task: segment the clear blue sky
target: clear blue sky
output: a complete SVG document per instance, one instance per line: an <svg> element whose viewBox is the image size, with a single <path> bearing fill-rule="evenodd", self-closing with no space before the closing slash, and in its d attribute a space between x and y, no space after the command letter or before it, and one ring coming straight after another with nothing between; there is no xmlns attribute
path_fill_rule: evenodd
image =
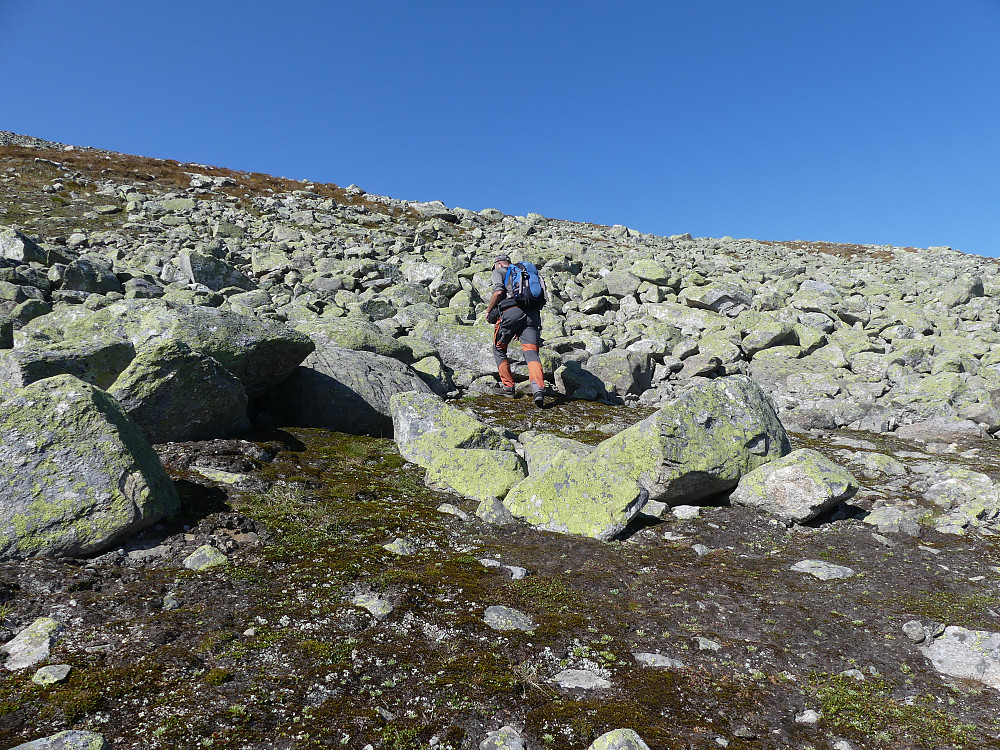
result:
<svg viewBox="0 0 1000 750"><path fill-rule="evenodd" d="M411 200L441 200L449 205L629 226L646 232L907 245L947 245L976 254L1000 256L1000 0L953 0L945 3L905 0L700 0L644 2L277 2L0 0L0 128L63 142L347 185Z"/></svg>

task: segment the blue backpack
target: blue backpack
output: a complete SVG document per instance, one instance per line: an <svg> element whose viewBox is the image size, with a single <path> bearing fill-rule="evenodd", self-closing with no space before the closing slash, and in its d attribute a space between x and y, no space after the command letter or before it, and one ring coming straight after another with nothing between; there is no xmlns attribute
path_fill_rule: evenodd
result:
<svg viewBox="0 0 1000 750"><path fill-rule="evenodd" d="M546 289L535 265L529 262L523 261L508 266L504 279L504 285L512 291L512 298L521 309L528 310L539 310L546 304Z"/></svg>

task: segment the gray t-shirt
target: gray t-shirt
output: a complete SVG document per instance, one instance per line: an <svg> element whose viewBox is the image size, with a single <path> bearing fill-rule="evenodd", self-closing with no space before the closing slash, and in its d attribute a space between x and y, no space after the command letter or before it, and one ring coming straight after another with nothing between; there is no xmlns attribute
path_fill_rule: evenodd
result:
<svg viewBox="0 0 1000 750"><path fill-rule="evenodd" d="M501 290L509 293L509 291L505 286L504 282L507 271L509 267L498 267L493 270L491 279L493 291L499 291Z"/></svg>

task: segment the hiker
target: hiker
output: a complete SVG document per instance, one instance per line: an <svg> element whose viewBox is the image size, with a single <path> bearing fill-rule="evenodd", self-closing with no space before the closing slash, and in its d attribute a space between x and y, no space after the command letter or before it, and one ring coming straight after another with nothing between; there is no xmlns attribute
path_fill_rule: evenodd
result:
<svg viewBox="0 0 1000 750"><path fill-rule="evenodd" d="M545 385L542 365L539 355L541 321L539 308L544 302L544 287L540 301L533 304L522 302L520 306L515 299L514 276L510 257L502 254L494 262L491 281L493 292L486 309L486 319L495 324L494 345L494 357L498 370L504 395L512 398L515 394L514 381L507 355L508 344L515 337L519 339L528 371L535 405L539 407L543 405ZM537 272L531 264L518 264L518 271L525 272L525 265L529 265L537 280Z"/></svg>

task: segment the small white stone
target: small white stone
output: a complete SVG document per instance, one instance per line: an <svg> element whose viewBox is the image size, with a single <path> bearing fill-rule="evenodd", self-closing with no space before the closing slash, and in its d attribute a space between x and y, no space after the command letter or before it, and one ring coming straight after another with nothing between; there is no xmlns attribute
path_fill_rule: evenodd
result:
<svg viewBox="0 0 1000 750"><path fill-rule="evenodd" d="M701 512L701 508L697 506L685 505L679 505L672 508L671 512L678 520L691 520L700 517Z"/></svg>
<svg viewBox="0 0 1000 750"><path fill-rule="evenodd" d="M812 709L807 709L800 714L795 715L795 719L796 723L808 725L816 725L821 717L820 713Z"/></svg>

